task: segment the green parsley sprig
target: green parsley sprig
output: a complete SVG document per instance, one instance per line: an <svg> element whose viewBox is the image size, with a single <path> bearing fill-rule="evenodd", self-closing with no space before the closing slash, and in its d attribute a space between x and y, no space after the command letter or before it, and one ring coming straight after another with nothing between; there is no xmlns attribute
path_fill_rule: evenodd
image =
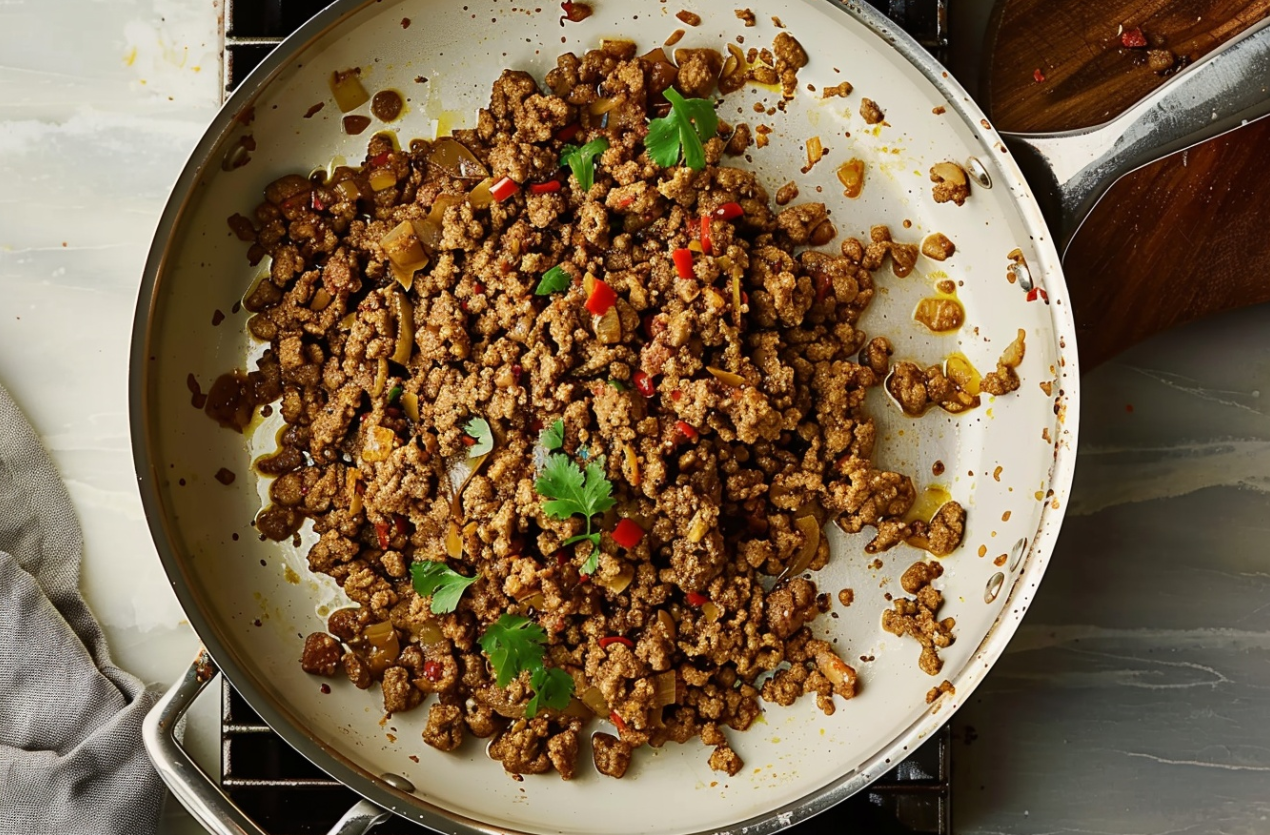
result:
<svg viewBox="0 0 1270 835"><path fill-rule="evenodd" d="M717 134L718 118L711 101L703 99L684 99L674 88L668 88L664 94L671 104L673 110L664 117L651 120L644 144L651 160L663 168L669 168L677 163L682 149L684 163L693 170L703 170L706 164L703 143Z"/></svg>
<svg viewBox="0 0 1270 835"><path fill-rule="evenodd" d="M544 705L559 710L566 708L574 689L574 679L562 669L545 667L546 633L544 629L526 617L504 613L497 621L486 629L479 642L495 671L497 687L505 687L523 671L530 671L530 686L535 691L525 708L525 716L532 719Z"/></svg>
<svg viewBox="0 0 1270 835"><path fill-rule="evenodd" d="M562 419L557 419L549 426L543 429L538 442L549 452L555 451L561 449L563 445L564 433L564 424Z"/></svg>
<svg viewBox="0 0 1270 835"><path fill-rule="evenodd" d="M494 444L494 437L489 423L483 418L470 419L464 426L465 434L475 439L476 443L468 449L468 458L477 458L492 451Z"/></svg>
<svg viewBox="0 0 1270 835"><path fill-rule="evenodd" d="M589 461L584 469L567 455L557 451L563 447L564 423L559 418L540 434L540 444L549 452L540 476L535 483L535 491L549 499L543 506L545 513L557 519L567 519L580 514L586 521L586 532L569 538L563 544L567 546L584 540L591 542L592 550L581 569L582 574L591 575L597 570L599 558L600 532L592 530L592 517L606 511L615 504L612 494L612 486L603 473L603 456Z"/></svg>
<svg viewBox="0 0 1270 835"><path fill-rule="evenodd" d="M609 141L603 137L598 137L580 147L568 144L562 148L561 165L569 167L583 191L589 191L594 182L594 157L609 149Z"/></svg>
<svg viewBox="0 0 1270 835"><path fill-rule="evenodd" d="M471 578L457 573L441 562L417 561L412 564L411 571L414 589L420 596L431 597L430 608L433 614L444 614L454 612L464 591L481 577L477 574Z"/></svg>

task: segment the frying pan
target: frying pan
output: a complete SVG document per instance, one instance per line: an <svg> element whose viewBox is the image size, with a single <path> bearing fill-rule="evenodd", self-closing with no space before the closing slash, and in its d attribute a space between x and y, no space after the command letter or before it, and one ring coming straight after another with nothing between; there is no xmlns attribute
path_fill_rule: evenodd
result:
<svg viewBox="0 0 1270 835"><path fill-rule="evenodd" d="M999 657L1031 601L1054 546L1072 479L1080 405L1076 343L1057 245L1066 241L1107 180L1149 160L1148 147L1181 148L1264 113L1267 38L1259 31L1196 66L1103 131L1014 140L1033 172L1034 195L1015 155L962 88L911 39L867 6L817 0L765 2L757 26L745 29L728 3L596 2L594 16L579 24L561 22L555 7L523 8L492 0L339 0L299 29L253 72L212 123L177 182L154 239L139 296L131 362L131 409L136 470L153 537L171 582L206 649L146 722L146 741L163 778L203 824L216 833L261 832L175 744L173 730L186 705L219 668L261 716L296 750L368 800L350 812L344 831L361 831L387 810L447 833L768 833L807 819L868 785L937 729L966 700ZM767 704L762 722L730 739L747 766L733 778L711 771L700 744L639 751L625 779L615 781L587 771L571 782L545 778L509 780L474 740L450 755L422 743L423 708L383 720L379 699L339 680L327 695L297 664L302 635L324 628L326 614L347 602L335 582L307 571L308 532L299 548L260 541L251 523L268 492L248 463L272 448L276 422L261 421L244 436L223 429L191 408L188 375L204 384L260 355L238 314L213 327L213 311L229 311L264 267L250 268L225 219L254 206L265 184L284 174L363 157L366 137L344 136L326 81L332 70L359 66L368 90L395 88L408 97L407 111L394 127L404 141L470 125L502 68L526 69L541 79L560 52L591 49L604 37L628 38L649 49L684 28L683 46L769 46L777 31L776 17L812 56L788 112L760 116L750 105L779 95L753 86L724 100L722 118L771 126L771 144L746 158L771 190L792 179L806 199L826 202L841 234L866 237L870 225L885 223L902 242L940 231L956 243L957 253L943 264L923 259L906 279L878 272L880 291L860 327L893 340L896 357L933 365L958 350L987 371L1021 328L1027 336L1021 390L956 417L935 409L918 420L907 417L877 389L868 404L879 428L878 464L911 474L919 488L938 484L969 510L964 545L944 561L942 616L956 617L955 644L943 651L944 671L933 679L917 668L918 645L883 632L879 618L905 567L926 555L903 545L875 559L862 550L869 536L848 537L830 525L832 561L815 579L824 592L853 589L856 602L815 625L861 673L861 694L826 717L807 697L788 709ZM943 277L956 281L968 322L954 335L934 336L911 319L914 306ZM927 170L945 159L963 164L972 174L972 195L963 207L933 202ZM844 198L833 170L852 156L866 161L866 185L858 200ZM886 113L886 124L868 127L856 112L862 96L874 99ZM829 154L805 175L805 140L819 135ZM848 80L852 97L822 99L812 92ZM702 16L700 26L684 26L674 15L682 6ZM946 678L955 688L930 704L925 694ZM230 486L212 477L223 466L239 476Z"/></svg>

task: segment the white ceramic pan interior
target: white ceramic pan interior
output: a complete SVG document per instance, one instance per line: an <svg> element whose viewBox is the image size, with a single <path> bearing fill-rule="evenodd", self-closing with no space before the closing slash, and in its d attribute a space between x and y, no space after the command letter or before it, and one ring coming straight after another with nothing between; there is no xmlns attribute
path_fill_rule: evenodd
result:
<svg viewBox="0 0 1270 835"><path fill-rule="evenodd" d="M988 670L1021 618L1043 573L1065 507L1075 453L1077 404L1074 332L1057 258L1029 192L998 137L961 89L925 57L925 72L913 64L924 52L872 11L799 0L763 3L755 28L744 28L731 3L596 1L593 18L561 25L557 4L524 7L485 0L387 0L340 5L297 34L285 56L260 67L212 127L175 192L154 250L139 310L133 387L139 472L159 549L192 622L224 671L277 732L326 770L376 801L442 830L586 833L769 831L815 813L883 774L946 720ZM267 264L252 269L225 221L234 212L250 214L266 184L284 173L306 173L339 158L360 162L368 136L346 137L326 80L332 70L358 66L370 92L392 87L407 96L407 111L394 126L403 142L473 123L503 67L526 69L541 80L561 51L583 52L606 37L634 39L643 50L661 45L677 28L686 30L681 46L770 46L777 32L774 14L812 56L787 113L755 114L753 100L776 104L780 92L754 87L726 98L721 117L772 127L771 144L748 155L771 191L793 179L805 200L825 201L841 234L866 238L871 224L887 224L901 242L941 231L956 243L956 255L942 264L924 257L907 278L876 272L880 292L861 325L871 335L887 335L901 358L934 365L958 350L986 373L1020 328L1027 334L1021 389L957 417L935 409L919 419L906 418L879 388L872 397L881 465L910 473L919 488L940 484L969 511L964 544L943 562L944 615L956 618L955 645L941 652L945 669L934 678L917 669L918 644L883 632L880 619L905 567L927 555L904 544L875 558L862 550L872 532L849 538L830 525L833 562L814 578L835 603L815 626L861 674L861 694L825 717L808 697L789 709L769 704L749 733L728 733L746 765L734 778L711 770L700 742L638 752L624 780L602 777L585 764L571 783L550 776L511 780L473 738L453 755L432 750L420 738L426 707L385 720L377 690L362 692L340 677L327 695L298 665L301 640L346 600L330 579L309 574L302 548L261 541L250 524L268 487L253 476L249 461L272 448L273 424L258 426L246 437L221 428L191 406L189 374L206 389L217 375L259 354L240 314L230 310ZM956 281L968 322L954 335L935 337L911 318L916 302L944 277ZM934 162L980 160L993 186L976 186L964 207L934 203L927 171ZM866 184L859 199L845 199L834 170L852 156L866 161ZM226 172L221 161L244 133L256 141L249 164ZM1010 279L1008 252L1021 248L1037 293ZM863 96L883 107L887 124L870 128L857 113ZM383 772L401 773L419 789L407 796L374 779ZM818 135L829 154L806 175L805 142ZM822 100L817 91L845 80L855 86L850 97ZM930 706L924 697L946 678L957 691ZM674 16L683 7L702 16L700 27L687 27ZM229 487L213 478L222 466L238 475ZM249 126L231 119L249 105L255 110ZM837 603L837 591L854 590L850 608Z"/></svg>

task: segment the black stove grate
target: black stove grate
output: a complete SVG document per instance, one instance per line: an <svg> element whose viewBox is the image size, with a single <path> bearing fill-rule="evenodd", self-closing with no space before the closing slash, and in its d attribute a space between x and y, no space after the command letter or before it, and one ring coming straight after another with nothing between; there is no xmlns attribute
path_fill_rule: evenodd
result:
<svg viewBox="0 0 1270 835"><path fill-rule="evenodd" d="M226 682L222 696L222 785L239 806L272 835L319 835L327 831L358 798L351 790L321 772L277 737ZM947 727L869 788L817 818L788 830L791 835L825 835L847 831L881 835L947 835L951 832L950 791L950 735ZM289 33L328 4L322 0L227 0L223 73L226 95ZM947 0L869 0L942 60L947 46ZM381 835L426 835L430 830L395 817L374 830Z"/></svg>
<svg viewBox="0 0 1270 835"><path fill-rule="evenodd" d="M226 681L222 692L222 785L233 800L270 835L320 835L328 830L359 797L315 767L276 736ZM912 756L862 792L812 820L787 830L788 835L826 835L853 832L865 835L951 835L950 786L951 735L946 725L939 733L914 752ZM429 835L430 830L395 816L375 829L376 835Z"/></svg>

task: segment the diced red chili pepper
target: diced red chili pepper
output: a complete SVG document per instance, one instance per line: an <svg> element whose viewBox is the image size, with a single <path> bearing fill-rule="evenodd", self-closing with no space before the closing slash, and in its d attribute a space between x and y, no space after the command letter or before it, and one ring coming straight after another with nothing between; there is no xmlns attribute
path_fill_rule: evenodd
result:
<svg viewBox="0 0 1270 835"><path fill-rule="evenodd" d="M618 295L603 280L597 279L593 285L591 293L585 304L588 311L597 316L602 316L612 307Z"/></svg>
<svg viewBox="0 0 1270 835"><path fill-rule="evenodd" d="M496 202L502 202L513 195L519 190L519 186L512 180L508 177L503 177L490 187L490 193Z"/></svg>
<svg viewBox="0 0 1270 835"><path fill-rule="evenodd" d="M464 434L461 438L462 443L466 446L473 446L477 443L477 439L471 436Z"/></svg>
<svg viewBox="0 0 1270 835"><path fill-rule="evenodd" d="M1041 288L1040 292L1040 296L1043 301L1048 304L1048 296L1045 290Z"/></svg>
<svg viewBox="0 0 1270 835"><path fill-rule="evenodd" d="M696 440L698 436L698 432L693 426L682 420L676 421L676 427L681 434L689 440Z"/></svg>
<svg viewBox="0 0 1270 835"><path fill-rule="evenodd" d="M610 636L599 639L599 645L603 650L614 643L618 643L623 645L630 649L634 649L634 643L628 638L620 636Z"/></svg>
<svg viewBox="0 0 1270 835"><path fill-rule="evenodd" d="M748 305L749 303L748 293L746 291L742 291L741 296L743 305Z"/></svg>
<svg viewBox="0 0 1270 835"><path fill-rule="evenodd" d="M621 715L616 710L612 710L610 716L611 720L618 730L619 734L627 732L627 726Z"/></svg>
<svg viewBox="0 0 1270 835"><path fill-rule="evenodd" d="M832 280L828 275L818 272L815 276L815 298L817 302L822 302L827 297L832 285ZM743 304L745 303L743 298Z"/></svg>
<svg viewBox="0 0 1270 835"><path fill-rule="evenodd" d="M459 306L462 311L466 313L469 309L468 305L466 300L460 300Z"/></svg>
<svg viewBox="0 0 1270 835"><path fill-rule="evenodd" d="M1027 294L1026 299L1029 303L1037 300L1039 293L1039 288L1033 287Z"/></svg>
<svg viewBox="0 0 1270 835"><path fill-rule="evenodd" d="M686 595L686 600L691 606L700 607L709 602L709 598L702 594L695 592L688 592Z"/></svg>
<svg viewBox="0 0 1270 835"><path fill-rule="evenodd" d="M371 165L377 167L381 166L388 162L391 152L386 151L377 155L370 160Z"/></svg>
<svg viewBox="0 0 1270 835"><path fill-rule="evenodd" d="M651 376L642 371L637 371L633 376L633 382L638 392L645 397L652 397L655 392L655 384Z"/></svg>
<svg viewBox="0 0 1270 835"><path fill-rule="evenodd" d="M430 659L424 662L423 667L423 676L430 681L435 682L439 681L443 675L443 667L438 661Z"/></svg>
<svg viewBox="0 0 1270 835"><path fill-rule="evenodd" d="M1033 78L1035 82L1040 83L1045 81L1045 76L1040 68L1036 68L1033 73Z"/></svg>
<svg viewBox="0 0 1270 835"><path fill-rule="evenodd" d="M385 522L375 522L375 528L378 544L381 550L387 550L390 544L389 535L389 525Z"/></svg>
<svg viewBox="0 0 1270 835"><path fill-rule="evenodd" d="M311 192L311 208L316 211L321 211L325 209L325 205L316 189Z"/></svg>
<svg viewBox="0 0 1270 835"><path fill-rule="evenodd" d="M617 524L611 535L614 541L621 547L629 550L637 546L644 536L645 532L638 524L629 519L622 519Z"/></svg>
<svg viewBox="0 0 1270 835"><path fill-rule="evenodd" d="M397 534L403 536L407 534L407 519L401 514L394 514L394 525Z"/></svg>
<svg viewBox="0 0 1270 835"><path fill-rule="evenodd" d="M618 198L615 202L615 208L619 209L623 209L627 208L635 202L635 194L628 194Z"/></svg>
<svg viewBox="0 0 1270 835"><path fill-rule="evenodd" d="M693 266L693 256L691 250L684 248L680 248L673 251L672 258L678 277L682 279L690 279L694 277Z"/></svg>
<svg viewBox="0 0 1270 835"><path fill-rule="evenodd" d="M557 180L551 180L544 182L531 184L529 187L530 192L534 194L543 194L557 192L561 190L561 183Z"/></svg>
<svg viewBox="0 0 1270 835"><path fill-rule="evenodd" d="M712 253L711 218L709 215L702 215L701 222L700 240L703 252L708 255Z"/></svg>
<svg viewBox="0 0 1270 835"><path fill-rule="evenodd" d="M566 142L574 138L581 128L581 123L574 123L561 129L555 134L555 139Z"/></svg>
<svg viewBox="0 0 1270 835"><path fill-rule="evenodd" d="M674 389L671 393L671 397L673 401L678 401L682 398L683 392L679 389Z"/></svg>
<svg viewBox="0 0 1270 835"><path fill-rule="evenodd" d="M735 202L727 202L716 208L713 213L714 218L726 221L730 221L743 215L744 211L740 204Z"/></svg>
<svg viewBox="0 0 1270 835"><path fill-rule="evenodd" d="M1127 48L1144 48L1148 46L1148 42L1140 26L1123 31L1120 39L1123 46Z"/></svg>

